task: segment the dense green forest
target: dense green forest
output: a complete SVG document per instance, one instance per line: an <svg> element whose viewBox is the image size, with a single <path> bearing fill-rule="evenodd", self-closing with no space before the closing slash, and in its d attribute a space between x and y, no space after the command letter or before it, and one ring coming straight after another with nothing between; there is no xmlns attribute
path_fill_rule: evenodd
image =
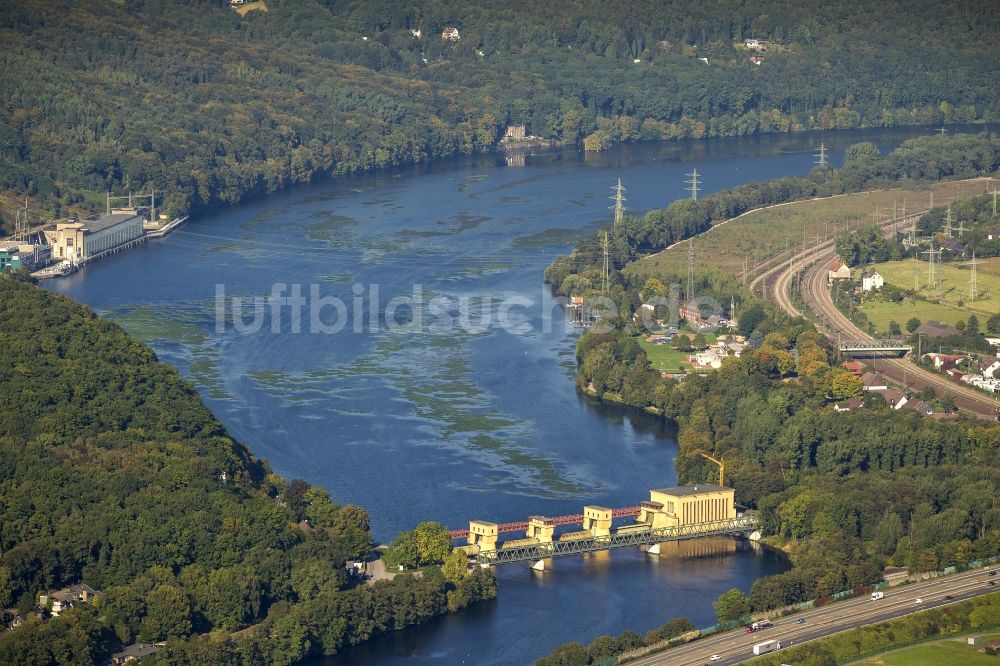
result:
<svg viewBox="0 0 1000 666"><path fill-rule="evenodd" d="M325 175L414 162L495 148L507 123L524 123L534 136L598 148L613 142L907 124L937 124L1000 119L1000 98L994 84L1000 77L1000 17L989 5L968 0L946 3L892 1L874 6L844 0L799 2L711 0L697 4L643 0L621 4L596 2L557 3L418 0L413 3L316 0L267 0L267 9L240 16L223 0L3 1L0 9L0 191L31 195L37 207L57 213L73 204L96 207L105 191L157 189L172 214L229 202ZM763 64L755 65L741 39L761 38L768 48ZM445 26L459 29L459 41L442 40Z"/></svg>
<svg viewBox="0 0 1000 666"><path fill-rule="evenodd" d="M96 607L83 603L44 623L35 619L0 635L0 664L99 663L117 646L136 640L169 640L157 663L242 664L288 664L311 655L333 654L379 633L394 630L496 595L491 573L447 565L425 571L421 579L406 575L360 587L346 575L344 561L370 553L369 519L362 507L334 505L325 490L297 481L285 482L229 435L201 402L192 386L156 359L152 351L87 308L4 273L0 281L0 608L34 609L38 594L82 581L104 592ZM433 560L446 560L451 541L444 535L445 548ZM187 637L211 630L210 641Z"/></svg>

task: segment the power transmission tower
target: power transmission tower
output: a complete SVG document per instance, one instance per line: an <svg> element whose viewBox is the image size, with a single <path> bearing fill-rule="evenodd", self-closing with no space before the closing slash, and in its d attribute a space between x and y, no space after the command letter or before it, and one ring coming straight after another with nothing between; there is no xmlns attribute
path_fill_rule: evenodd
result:
<svg viewBox="0 0 1000 666"><path fill-rule="evenodd" d="M989 178L987 182L987 192L990 192L989 187L992 182L993 187L992 191L993 197L993 207L992 212L993 216L997 216L997 202L998 188L996 183L993 178Z"/></svg>
<svg viewBox="0 0 1000 666"><path fill-rule="evenodd" d="M935 250L932 239L930 249L921 253L928 255L928 276L927 289L933 293L936 297L940 298L941 292L941 281L939 265L941 250L939 249Z"/></svg>
<svg viewBox="0 0 1000 666"><path fill-rule="evenodd" d="M943 227L944 232L946 233L950 239L952 237L953 227L952 223L953 221L951 205L949 205L946 211L945 225Z"/></svg>
<svg viewBox="0 0 1000 666"><path fill-rule="evenodd" d="M691 200L698 200L699 183L700 185L699 174L695 168L692 173L686 174L691 178L687 182L689 186L687 189L691 192Z"/></svg>
<svg viewBox="0 0 1000 666"><path fill-rule="evenodd" d="M28 199L26 195L24 208L18 207L15 211L15 228L14 239L19 242L26 242L28 234L29 223L28 220Z"/></svg>
<svg viewBox="0 0 1000 666"><path fill-rule="evenodd" d="M620 177L614 189L615 193L611 198L615 203L612 209L614 212L614 226L617 227L622 221L624 213L624 206L625 198L623 195L625 188L623 188Z"/></svg>
<svg viewBox="0 0 1000 666"><path fill-rule="evenodd" d="M694 264L694 256L693 239L689 239L687 253L687 282L686 301L689 302L693 299L694 295L693 288Z"/></svg>
<svg viewBox="0 0 1000 666"><path fill-rule="evenodd" d="M818 153L813 156L817 158L815 162L816 166L828 166L828 161L826 155L825 143L821 142L821 145Z"/></svg>
<svg viewBox="0 0 1000 666"><path fill-rule="evenodd" d="M605 230L603 241L603 261L602 284L602 292L607 294L609 290L609 280L610 266L609 255L608 234Z"/></svg>
<svg viewBox="0 0 1000 666"><path fill-rule="evenodd" d="M977 288L977 267L981 262L976 259L974 249L972 255L972 259L964 264L970 266L971 271L970 274L970 287L969 300L973 301L977 300L978 289Z"/></svg>

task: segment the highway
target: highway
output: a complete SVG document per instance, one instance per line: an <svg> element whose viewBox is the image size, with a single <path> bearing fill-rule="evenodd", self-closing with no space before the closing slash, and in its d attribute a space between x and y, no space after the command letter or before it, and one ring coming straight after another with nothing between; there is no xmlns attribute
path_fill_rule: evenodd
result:
<svg viewBox="0 0 1000 666"><path fill-rule="evenodd" d="M737 630L705 638L630 662L638 666L668 665L673 666L700 666L704 664L718 664L722 666L741 663L753 658L752 645L771 639L779 641L784 647L796 645L856 627L880 622L927 609L950 604L979 595L995 592L999 588L987 586L988 581L1000 579L989 577L987 568L976 570L945 576L926 581L885 590L883 600L872 600L866 596L839 602L775 620L775 626L750 634ZM717 653L722 659L710 663L709 657ZM804 618L805 622L798 625L799 618ZM949 601L945 595L953 596Z"/></svg>

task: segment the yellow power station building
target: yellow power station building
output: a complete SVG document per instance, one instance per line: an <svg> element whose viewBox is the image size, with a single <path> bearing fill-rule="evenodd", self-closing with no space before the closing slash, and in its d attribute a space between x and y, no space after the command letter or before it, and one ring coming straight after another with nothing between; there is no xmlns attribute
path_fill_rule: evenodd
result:
<svg viewBox="0 0 1000 666"><path fill-rule="evenodd" d="M699 484L691 486L680 486L650 490L650 501L641 503L637 523L646 523L652 528L676 527L718 521L728 520L736 518L734 495L734 489L710 484Z"/></svg>

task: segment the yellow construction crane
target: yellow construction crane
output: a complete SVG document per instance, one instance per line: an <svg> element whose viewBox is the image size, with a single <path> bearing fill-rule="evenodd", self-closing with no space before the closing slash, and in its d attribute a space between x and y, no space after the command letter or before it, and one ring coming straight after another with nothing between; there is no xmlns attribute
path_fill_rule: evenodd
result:
<svg viewBox="0 0 1000 666"><path fill-rule="evenodd" d="M699 451L697 454L705 458L718 465L719 469L719 485L724 487L724 472L725 466L723 462L704 452Z"/></svg>

